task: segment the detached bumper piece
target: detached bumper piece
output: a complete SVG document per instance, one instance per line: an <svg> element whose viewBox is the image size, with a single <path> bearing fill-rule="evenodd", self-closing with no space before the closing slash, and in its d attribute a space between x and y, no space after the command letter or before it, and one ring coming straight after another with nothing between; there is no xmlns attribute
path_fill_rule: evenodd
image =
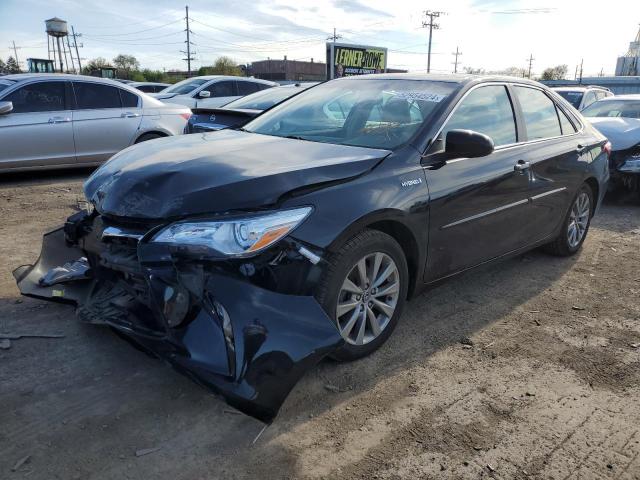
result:
<svg viewBox="0 0 640 480"><path fill-rule="evenodd" d="M177 370L224 397L228 404L264 422L273 420L290 391L306 371L343 343L336 327L313 297L280 294L257 286L240 275L231 275L210 262L174 258L166 248L142 241L140 232L119 230L120 235L111 235L113 228L105 226L100 218L91 219L86 214L60 229L44 235L42 251L36 265L17 268L14 273L21 294L56 301L76 303L78 317L85 322L108 325L140 349L169 361Z"/></svg>

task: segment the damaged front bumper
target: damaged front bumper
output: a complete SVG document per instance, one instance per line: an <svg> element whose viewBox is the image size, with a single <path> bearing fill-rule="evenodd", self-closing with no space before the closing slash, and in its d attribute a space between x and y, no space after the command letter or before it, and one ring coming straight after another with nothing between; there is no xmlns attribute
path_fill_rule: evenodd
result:
<svg viewBox="0 0 640 480"><path fill-rule="evenodd" d="M224 397L230 405L264 422L272 421L290 391L306 371L343 343L336 326L312 296L279 291L268 286L275 281L261 271L266 267L245 262L238 266L209 261L205 258L172 251L165 246L145 243L143 231L127 230L106 225L101 217L83 213L70 218L65 226L44 235L41 255L35 265L20 267L13 272L22 294L49 300L74 303L78 317L85 322L109 325L141 349L168 361L179 371ZM310 269L311 277L315 267L303 256L284 251L282 246L279 252L270 252L267 262L270 275L278 268ZM276 262L291 264L277 267Z"/></svg>

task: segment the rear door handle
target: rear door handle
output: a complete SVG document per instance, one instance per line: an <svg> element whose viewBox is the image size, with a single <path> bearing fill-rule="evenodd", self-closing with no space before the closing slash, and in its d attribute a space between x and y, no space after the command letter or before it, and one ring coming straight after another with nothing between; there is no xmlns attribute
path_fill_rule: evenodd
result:
<svg viewBox="0 0 640 480"><path fill-rule="evenodd" d="M514 169L516 171L523 171L529 168L530 168L531 165L529 161L520 160L515 164Z"/></svg>
<svg viewBox="0 0 640 480"><path fill-rule="evenodd" d="M138 113L130 112L125 112L121 114L121 118L132 118L139 117L139 115Z"/></svg>
<svg viewBox="0 0 640 480"><path fill-rule="evenodd" d="M53 124L62 123L71 122L71 118L67 117L56 116L48 119L48 123Z"/></svg>

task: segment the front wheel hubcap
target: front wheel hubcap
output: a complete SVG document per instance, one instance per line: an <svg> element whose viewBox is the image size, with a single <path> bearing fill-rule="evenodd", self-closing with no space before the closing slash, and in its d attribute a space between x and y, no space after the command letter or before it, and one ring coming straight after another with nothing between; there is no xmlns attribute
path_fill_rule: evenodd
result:
<svg viewBox="0 0 640 480"><path fill-rule="evenodd" d="M367 255L360 259L351 269L344 280L339 294L336 309L336 318L341 335L347 343L354 345L364 345L376 339L388 325L394 313L400 293L400 277L398 267L390 256L381 252L376 252Z"/></svg>
<svg viewBox="0 0 640 480"><path fill-rule="evenodd" d="M571 209L567 233L568 244L572 249L577 247L583 239L587 229L591 210L589 197L587 193L581 192L576 199Z"/></svg>

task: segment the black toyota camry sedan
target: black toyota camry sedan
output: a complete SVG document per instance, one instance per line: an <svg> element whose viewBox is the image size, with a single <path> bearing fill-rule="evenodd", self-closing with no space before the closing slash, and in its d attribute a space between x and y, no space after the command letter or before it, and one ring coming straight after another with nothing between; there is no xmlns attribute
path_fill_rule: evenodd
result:
<svg viewBox="0 0 640 480"><path fill-rule="evenodd" d="M373 352L385 342L399 321L405 302L425 287L470 268L539 247L559 256L578 252L606 189L610 145L568 103L538 83L514 78L385 74L337 79L308 90L279 105L239 129L154 140L125 149L93 173L83 187L91 209L71 215L63 227L45 234L41 256L35 265L20 267L13 272L23 295L76 303L79 320L107 325L140 348L167 361L193 379L223 396L229 404L263 421L271 421L299 378L326 355L338 360L354 360Z"/></svg>

